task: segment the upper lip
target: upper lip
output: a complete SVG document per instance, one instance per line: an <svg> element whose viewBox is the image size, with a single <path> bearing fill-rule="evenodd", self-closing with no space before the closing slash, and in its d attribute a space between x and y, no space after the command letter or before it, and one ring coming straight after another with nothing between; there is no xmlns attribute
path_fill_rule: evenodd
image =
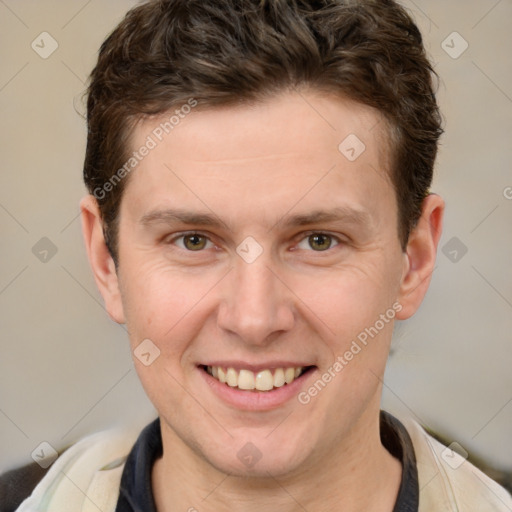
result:
<svg viewBox="0 0 512 512"><path fill-rule="evenodd" d="M225 361L227 360L220 361L216 360L205 363L202 363L198 366L204 366L228 368L232 368L238 371L244 369L256 372L268 369L287 368L308 367L313 365L309 363L279 360L277 361L270 361L263 363L250 363L242 361Z"/></svg>

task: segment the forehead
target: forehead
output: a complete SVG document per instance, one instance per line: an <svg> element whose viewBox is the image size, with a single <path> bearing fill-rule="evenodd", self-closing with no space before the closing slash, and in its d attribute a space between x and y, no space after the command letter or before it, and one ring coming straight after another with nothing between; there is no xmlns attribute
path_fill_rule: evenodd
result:
<svg viewBox="0 0 512 512"><path fill-rule="evenodd" d="M240 216L240 210L250 205L259 209L260 216L268 214L271 223L271 208L284 210L317 209L319 202L328 201L334 202L343 197L361 211L363 201L368 208L376 210L386 202L394 202L394 192L388 176L385 123L379 113L371 108L351 101L306 92L283 94L257 104L220 107L205 109L177 109L158 117L142 121L136 126L131 139L132 150L136 151L151 141L152 148L138 164L131 176L125 193L141 211L149 207L149 202L153 208L170 201L190 200L200 209L207 207L207 199L228 216Z"/></svg>
<svg viewBox="0 0 512 512"><path fill-rule="evenodd" d="M291 149L306 155L309 150L316 151L321 147L337 147L341 139L350 134L357 135L372 155L374 150L386 150L385 122L383 116L375 109L351 100L339 98L313 91L283 93L270 97L265 101L215 107L196 107L189 108L188 104L194 102L192 98L163 115L142 120L136 128L131 139L132 147L142 144L146 135L151 134L158 144L175 144L188 153L194 151L195 158L247 159L261 156L263 152L277 155ZM247 136L253 140L248 144L233 144L247 141ZM302 144L306 138L309 143L306 147Z"/></svg>

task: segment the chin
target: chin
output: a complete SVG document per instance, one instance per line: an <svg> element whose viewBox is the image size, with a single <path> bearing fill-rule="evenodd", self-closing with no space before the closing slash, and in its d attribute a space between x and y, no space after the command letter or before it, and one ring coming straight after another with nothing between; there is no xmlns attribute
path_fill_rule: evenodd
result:
<svg viewBox="0 0 512 512"><path fill-rule="evenodd" d="M228 458L220 456L209 459L210 464L223 473L237 477L262 479L286 477L295 472L301 465L301 460L298 459L296 454L281 453L270 456L266 456L260 452L256 452L254 447L245 446L245 454L241 458L246 460L241 461L237 456Z"/></svg>
<svg viewBox="0 0 512 512"><path fill-rule="evenodd" d="M296 472L298 468L302 468L314 449L313 443L296 433L295 437L288 432L282 432L278 435L270 429L260 433L256 433L252 430L246 435L238 433L235 437L230 439L227 445L221 444L217 445L210 439L207 448L201 451L202 458L208 462L219 471L233 476L258 478L283 477Z"/></svg>

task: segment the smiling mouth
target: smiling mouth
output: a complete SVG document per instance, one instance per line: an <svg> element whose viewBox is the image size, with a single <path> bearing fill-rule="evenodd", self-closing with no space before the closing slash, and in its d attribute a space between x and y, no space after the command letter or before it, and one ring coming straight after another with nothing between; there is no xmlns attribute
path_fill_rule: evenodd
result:
<svg viewBox="0 0 512 512"><path fill-rule="evenodd" d="M278 368L274 369L266 369L256 372L246 369L237 370L231 367L225 368L218 366L206 366L202 365L201 368L212 377L220 382L225 384L230 387L246 391L260 391L267 392L290 384L311 370L315 368L314 366Z"/></svg>

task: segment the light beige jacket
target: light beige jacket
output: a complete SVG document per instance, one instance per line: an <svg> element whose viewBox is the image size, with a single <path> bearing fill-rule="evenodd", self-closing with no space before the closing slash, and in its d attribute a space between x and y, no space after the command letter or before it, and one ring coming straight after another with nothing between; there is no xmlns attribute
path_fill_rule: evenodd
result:
<svg viewBox="0 0 512 512"><path fill-rule="evenodd" d="M53 464L49 472L16 512L40 512L114 512L119 494L119 487L125 459L137 438L137 432L122 432L118 430L98 433L83 439L63 453ZM401 419L412 439L417 460L420 494L419 512L512 512L512 498L509 493L468 462L464 460L431 437L414 421Z"/></svg>

